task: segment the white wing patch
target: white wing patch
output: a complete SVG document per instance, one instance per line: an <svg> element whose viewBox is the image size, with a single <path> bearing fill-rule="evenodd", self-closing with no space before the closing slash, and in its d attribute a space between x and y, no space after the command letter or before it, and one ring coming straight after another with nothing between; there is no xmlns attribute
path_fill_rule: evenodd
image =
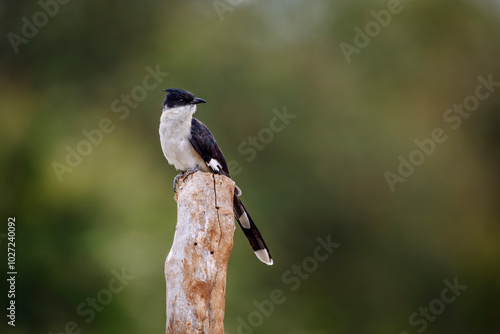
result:
<svg viewBox="0 0 500 334"><path fill-rule="evenodd" d="M217 172L221 172L222 168L221 164L215 159L212 158L208 164L208 165L213 171Z"/></svg>

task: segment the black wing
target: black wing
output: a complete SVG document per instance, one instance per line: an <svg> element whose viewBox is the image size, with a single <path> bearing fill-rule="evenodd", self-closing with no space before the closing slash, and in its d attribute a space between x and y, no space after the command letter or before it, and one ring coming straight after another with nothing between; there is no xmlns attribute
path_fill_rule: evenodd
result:
<svg viewBox="0 0 500 334"><path fill-rule="evenodd" d="M215 173L230 177L228 167L224 156L210 130L199 120L192 118L191 133L190 141L193 147L211 169ZM237 186L234 193L233 208L235 217L250 243L257 257L263 262L269 265L273 265L273 260L267 247L258 229L239 198L241 192Z"/></svg>
<svg viewBox="0 0 500 334"><path fill-rule="evenodd" d="M226 161L221 150L209 129L200 121L193 117L192 120L190 141L193 147L215 174L221 174L230 177L230 175Z"/></svg>

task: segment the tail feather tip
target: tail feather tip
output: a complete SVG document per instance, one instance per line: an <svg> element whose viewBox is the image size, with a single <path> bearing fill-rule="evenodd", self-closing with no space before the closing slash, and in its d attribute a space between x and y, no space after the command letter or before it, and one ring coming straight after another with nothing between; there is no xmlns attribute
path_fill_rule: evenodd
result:
<svg viewBox="0 0 500 334"><path fill-rule="evenodd" d="M273 265L273 261L269 253L266 249L259 249L261 250L254 251L259 260L268 265Z"/></svg>

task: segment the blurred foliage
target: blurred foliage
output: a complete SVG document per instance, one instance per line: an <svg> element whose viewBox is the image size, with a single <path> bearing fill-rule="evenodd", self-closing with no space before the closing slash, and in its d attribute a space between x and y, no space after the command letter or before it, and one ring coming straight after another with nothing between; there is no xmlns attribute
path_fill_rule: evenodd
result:
<svg viewBox="0 0 500 334"><path fill-rule="evenodd" d="M231 1L221 19L211 1L73 1L58 5L56 13L15 53L7 34L21 34L25 16L30 22L41 9L40 2L0 1L1 30L0 85L1 211L4 217L17 217L17 321L15 329L2 322L2 333L60 333L71 320L85 333L162 333L165 325L165 287L163 268L175 231L176 208L170 183L177 172L163 159L157 131L164 88L186 88L209 103L200 107L197 116L210 127L227 156L239 169L234 178L244 191L243 199L270 247L276 263L270 268L258 262L241 232L237 230L228 272L225 332L238 334L239 316L246 321L262 300L269 300L272 290L281 289L286 299L252 331L256 333L415 333L422 327L409 324L410 315L440 297L446 279L452 282L455 277L468 288L425 328L426 333L499 333L498 302L500 295L499 241L500 201L500 90L493 92L455 131L442 119L445 111L474 93L480 76L500 82L500 5L498 1L401 1L402 11L348 62L339 46L343 42L354 45L355 29L375 20L370 12L386 9L390 1ZM407 159L417 147L413 141L429 138L435 128L443 128L448 138L392 192L383 174L387 171L397 173L400 154ZM68 146L74 149L86 138L82 131L96 129L105 118L112 121L113 128L60 183L52 165L54 161L65 164ZM76 308L107 287L115 271L124 268L135 278L88 323ZM282 276L314 254L319 237L342 245L293 290ZM251 160L237 148L251 136L256 136L284 106L295 117ZM113 107L114 101L142 86L148 67L170 73L124 114ZM1 239L2 255L7 244Z"/></svg>

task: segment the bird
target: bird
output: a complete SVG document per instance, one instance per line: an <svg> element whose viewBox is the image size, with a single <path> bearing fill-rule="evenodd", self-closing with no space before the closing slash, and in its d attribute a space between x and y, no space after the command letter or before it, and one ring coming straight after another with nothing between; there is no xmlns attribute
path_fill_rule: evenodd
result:
<svg viewBox="0 0 500 334"><path fill-rule="evenodd" d="M185 177L197 171L208 172L225 176L231 178L229 170L224 156L214 137L207 126L193 116L197 109L197 104L206 103L205 100L194 96L191 92L176 88L170 88L163 91L167 93L163 103L159 129L160 140L163 153L169 164L174 166L177 170L182 171L174 178L174 192L176 192L179 177ZM233 209L235 218L248 240L255 254L259 260L268 265L273 265L273 259L257 227L240 199L242 193L239 187L235 186L233 202Z"/></svg>

